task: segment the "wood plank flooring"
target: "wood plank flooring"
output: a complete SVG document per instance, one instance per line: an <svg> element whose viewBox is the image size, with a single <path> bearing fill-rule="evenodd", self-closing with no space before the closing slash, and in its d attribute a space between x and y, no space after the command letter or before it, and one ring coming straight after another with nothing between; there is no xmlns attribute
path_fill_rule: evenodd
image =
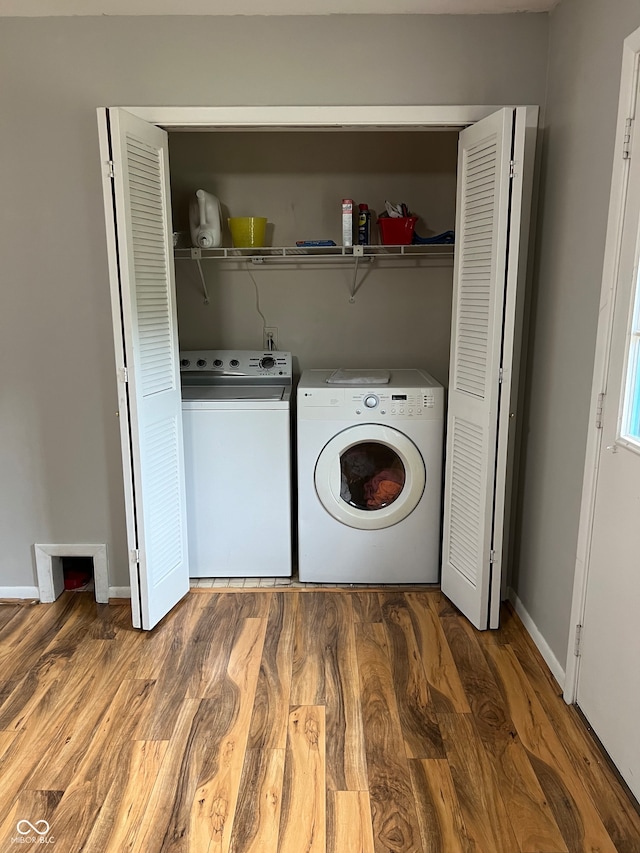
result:
<svg viewBox="0 0 640 853"><path fill-rule="evenodd" d="M171 853L640 853L640 816L577 714L562 701L560 690L511 608L504 608L500 631L478 634L437 590L193 590L152 633L132 630L127 605L97 605L89 593L66 593L52 605L0 605L0 853L48 838L56 852Z"/></svg>

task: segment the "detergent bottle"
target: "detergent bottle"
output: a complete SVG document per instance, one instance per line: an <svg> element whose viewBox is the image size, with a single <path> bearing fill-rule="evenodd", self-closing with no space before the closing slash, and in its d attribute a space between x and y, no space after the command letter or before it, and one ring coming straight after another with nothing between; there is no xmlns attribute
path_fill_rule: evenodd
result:
<svg viewBox="0 0 640 853"><path fill-rule="evenodd" d="M189 210L191 238L193 246L201 248L216 248L221 246L222 239L220 202L214 195L199 188L195 194L195 198L191 200Z"/></svg>

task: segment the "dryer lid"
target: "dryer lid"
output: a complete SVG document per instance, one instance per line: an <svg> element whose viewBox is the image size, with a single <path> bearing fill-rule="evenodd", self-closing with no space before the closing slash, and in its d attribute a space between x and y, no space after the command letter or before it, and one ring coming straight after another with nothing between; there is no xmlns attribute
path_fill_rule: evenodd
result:
<svg viewBox="0 0 640 853"><path fill-rule="evenodd" d="M390 370L367 370L345 369L341 368L332 372L330 376L326 379L326 384L353 385L361 386L368 385L385 385L389 383L391 376Z"/></svg>

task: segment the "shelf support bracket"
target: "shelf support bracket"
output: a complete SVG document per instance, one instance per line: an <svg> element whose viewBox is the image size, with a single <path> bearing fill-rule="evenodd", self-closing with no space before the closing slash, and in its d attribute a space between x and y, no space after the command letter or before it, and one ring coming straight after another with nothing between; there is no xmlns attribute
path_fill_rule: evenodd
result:
<svg viewBox="0 0 640 853"><path fill-rule="evenodd" d="M350 291L350 296L349 303L355 303L355 295L359 287L357 284L357 278L360 259L364 257L364 246L353 246L354 268L354 272L353 279Z"/></svg>
<svg viewBox="0 0 640 853"><path fill-rule="evenodd" d="M210 303L208 292L200 258L201 258L201 253L200 249L191 249L192 257L196 262L200 276L201 280L204 297L204 304L207 305Z"/></svg>

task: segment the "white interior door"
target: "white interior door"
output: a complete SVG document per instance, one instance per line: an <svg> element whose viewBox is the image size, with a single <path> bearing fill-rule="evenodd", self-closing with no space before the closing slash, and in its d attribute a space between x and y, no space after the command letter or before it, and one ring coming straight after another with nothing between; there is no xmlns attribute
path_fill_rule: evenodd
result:
<svg viewBox="0 0 640 853"><path fill-rule="evenodd" d="M102 157L111 163L106 192L107 230L111 238L110 259L117 359L122 358L118 373L128 529L133 625L150 630L189 590L186 527L186 512L176 308L173 268L167 133L119 108L100 111ZM108 196L112 198L111 219L116 223L110 228Z"/></svg>
<svg viewBox="0 0 640 853"><path fill-rule="evenodd" d="M578 673L577 702L635 796L640 800L640 739L637 732L640 715L640 565L640 309L640 134L636 130L632 145L617 280L614 289L615 295L605 397L603 401L600 457L597 475L592 533L581 641L581 654Z"/></svg>
<svg viewBox="0 0 640 853"><path fill-rule="evenodd" d="M526 276L526 254L537 110L524 108L505 108L462 131L459 142L456 235L445 480L442 568L442 590L479 630L498 626L506 515L510 479L507 469L514 431L523 283Z"/></svg>

